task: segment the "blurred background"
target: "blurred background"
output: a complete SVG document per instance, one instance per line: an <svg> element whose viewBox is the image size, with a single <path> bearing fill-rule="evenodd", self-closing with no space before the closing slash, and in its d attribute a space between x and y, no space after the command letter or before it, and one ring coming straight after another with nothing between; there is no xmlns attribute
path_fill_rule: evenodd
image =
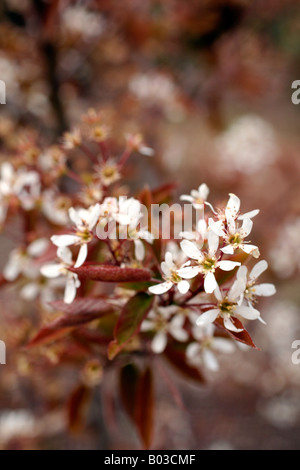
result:
<svg viewBox="0 0 300 470"><path fill-rule="evenodd" d="M7 104L0 107L0 151L13 147L16 134L39 139L43 146L57 142L62 133L75 125L90 106L106 112L114 126L116 139L124 137L119 132L141 131L147 144L156 151L152 160L134 154L128 170L128 182L133 192L145 185L152 187L176 181L175 199L206 181L211 190L210 202L217 205L226 201L230 192L237 194L242 202L242 213L259 207L260 213L255 220L251 241L260 246L262 259L268 260L269 269L263 276L265 282L273 282L277 288L277 295L260 303L260 310L267 324L250 325L248 329L261 351L238 349L234 355L220 359L219 373L206 373L206 385L191 384L168 367L168 373L182 398L174 399L164 381L157 376L154 449L300 449L300 366L292 363L292 342L300 338L300 107L291 103L292 82L300 78L300 6L298 0L122 0L75 1L63 0L2 0L0 7L0 79L6 82ZM43 369L43 358L32 357L20 347L24 333L31 327L30 308L6 290L1 291L0 336L7 343L7 366L0 366L0 447L4 449L137 449L140 443L128 419L119 409L107 404L117 385L113 373L94 391L93 408L86 411L84 423L76 433L67 430L64 405L76 380L76 373L67 367ZM0 246L1 267L6 262L11 243L9 236L3 234ZM108 398L101 409L101 396Z"/></svg>

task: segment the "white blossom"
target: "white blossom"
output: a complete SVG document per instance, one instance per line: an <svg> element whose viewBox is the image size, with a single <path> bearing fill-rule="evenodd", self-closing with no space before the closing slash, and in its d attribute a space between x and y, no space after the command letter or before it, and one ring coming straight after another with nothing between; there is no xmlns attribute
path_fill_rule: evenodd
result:
<svg viewBox="0 0 300 470"><path fill-rule="evenodd" d="M88 244L93 238L93 230L99 219L100 211L100 204L95 204L87 209L81 208L75 210L72 206L69 210L69 216L76 228L76 234L71 234L55 235L51 237L51 241L58 247L64 247L74 245L79 245L80 247L77 260L74 266L76 268L80 267L85 262L88 252Z"/></svg>
<svg viewBox="0 0 300 470"><path fill-rule="evenodd" d="M153 286L149 287L149 291L154 294L160 295L168 291L175 285L180 293L184 294L188 292L190 286L188 281L181 278L178 273L178 268L174 262L173 263L173 258L172 253L168 251L165 256L165 260L161 264L161 269L163 273L164 282Z"/></svg>
<svg viewBox="0 0 300 470"><path fill-rule="evenodd" d="M189 344L186 350L186 354L188 361L192 366L199 367L203 366L212 371L217 371L219 368L219 364L216 356L218 353L225 354L229 354L234 352L236 348L234 342L228 338L214 337L215 327L212 323L205 326L199 326L195 325L192 330L193 336L196 340Z"/></svg>
<svg viewBox="0 0 300 470"><path fill-rule="evenodd" d="M48 278L53 279L61 276L65 276L66 280L64 296L64 302L68 304L72 303L76 296L76 292L78 287L80 287L80 282L76 273L71 272L68 268L73 266L72 256L72 252L67 246L62 246L58 248L57 252L58 262L46 264L42 266L40 271L42 275Z"/></svg>
<svg viewBox="0 0 300 470"><path fill-rule="evenodd" d="M158 307L155 309L151 310L149 314L142 324L141 329L142 332L153 331L155 332L154 336L151 342L151 348L154 353L162 353L167 345L168 339L168 334L178 341L183 342L188 341L188 333L184 328L185 316L179 313L175 314L178 310L177 306L172 305L165 307Z"/></svg>
<svg viewBox="0 0 300 470"><path fill-rule="evenodd" d="M178 274L185 279L191 279L200 274L204 274L204 288L206 293L212 293L218 285L214 274L216 269L219 268L222 270L227 271L233 270L236 266L240 266L242 263L228 260L219 260L216 255L218 248L219 240L219 236L212 231L208 233L208 252L203 252L198 248L196 244L188 240L183 240L180 245L183 251L187 257L197 262L197 265L192 265L186 266L178 270Z"/></svg>
<svg viewBox="0 0 300 470"><path fill-rule="evenodd" d="M237 318L241 317L250 320L254 320L260 318L260 312L252 307L243 305L243 296L245 289L245 282L241 279L237 279L230 288L228 292L222 292L218 287L214 290L214 294L217 300L217 306L208 310L199 316L197 320L197 326L203 326L212 323L218 318L222 318L225 328L231 331L238 332L244 331L242 329L238 328L233 324L232 318Z"/></svg>

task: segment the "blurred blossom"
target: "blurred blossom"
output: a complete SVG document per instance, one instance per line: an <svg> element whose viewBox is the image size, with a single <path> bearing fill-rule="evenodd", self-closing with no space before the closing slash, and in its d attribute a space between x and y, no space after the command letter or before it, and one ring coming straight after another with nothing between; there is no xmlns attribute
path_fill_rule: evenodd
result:
<svg viewBox="0 0 300 470"><path fill-rule="evenodd" d="M271 264L277 275L281 278L288 278L294 274L300 267L300 247L299 243L300 233L300 216L293 219L282 225L277 237L270 251Z"/></svg>
<svg viewBox="0 0 300 470"><path fill-rule="evenodd" d="M275 133L271 125L265 120L258 116L249 114L241 117L234 121L229 128L219 135L215 140L215 144L220 165L223 172L224 168L228 172L234 170L246 174L252 174L268 166L274 162L278 155L278 146L276 142L276 138Z"/></svg>
<svg viewBox="0 0 300 470"><path fill-rule="evenodd" d="M299 416L300 408L298 394L296 394L285 392L283 395L275 397L265 402L260 404L259 409L260 413L273 425L278 428L285 428L292 427L297 421Z"/></svg>
<svg viewBox="0 0 300 470"><path fill-rule="evenodd" d="M65 30L70 33L81 36L84 38L91 39L101 35L105 28L105 22L102 16L98 13L94 11L90 11L82 6L78 5L73 5L75 6L70 6L63 11L62 18L62 25Z"/></svg>
<svg viewBox="0 0 300 470"><path fill-rule="evenodd" d="M0 440L7 441L14 437L27 437L34 433L36 422L33 414L27 410L22 409L18 410L10 411L3 412L0 416Z"/></svg>
<svg viewBox="0 0 300 470"><path fill-rule="evenodd" d="M180 117L183 111L179 101L179 91L170 77L160 72L151 71L147 73L136 73L131 79L129 83L129 90L141 101L148 105L161 107L170 119L175 120Z"/></svg>

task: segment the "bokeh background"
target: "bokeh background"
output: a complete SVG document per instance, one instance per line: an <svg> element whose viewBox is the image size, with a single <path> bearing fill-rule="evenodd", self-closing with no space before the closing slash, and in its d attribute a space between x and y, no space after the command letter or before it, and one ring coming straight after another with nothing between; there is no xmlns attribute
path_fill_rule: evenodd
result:
<svg viewBox="0 0 300 470"><path fill-rule="evenodd" d="M219 373L206 373L207 383L203 386L189 382L167 366L169 375L180 394L176 399L159 375L156 380L155 449L300 449L300 366L292 363L292 342L300 338L300 107L291 103L292 82L300 78L300 6L297 0L125 0L72 1L66 0L3 0L0 6L0 77L7 85L7 104L0 107L0 127L1 151L14 145L15 134L36 135L45 146L57 142L63 132L73 127L88 108L95 107L106 112L117 131L139 131L156 153L152 159L133 155L128 172L128 183L134 191L146 184L153 188L165 183L176 182L175 199L206 181L211 190L210 200L214 205L226 201L230 191L241 197L243 212L257 208L262 210L255 220L252 241L260 246L262 258L269 260L269 269L263 280L276 283L277 295L260 303L260 308L267 325L259 323L248 326L260 351L238 349L233 356L221 358ZM118 386L112 370L99 390L95 388L92 406L86 411L82 426L74 433L66 427L65 405L76 379L76 372L69 367L44 369L43 359L28 357L29 353L20 347L24 334L32 325L31 307L21 301L8 288L1 291L0 336L8 345L7 365L0 368L0 447L4 449L139 449L140 443L127 417L109 398ZM6 262L12 244L8 234L2 234L0 246L1 266Z"/></svg>

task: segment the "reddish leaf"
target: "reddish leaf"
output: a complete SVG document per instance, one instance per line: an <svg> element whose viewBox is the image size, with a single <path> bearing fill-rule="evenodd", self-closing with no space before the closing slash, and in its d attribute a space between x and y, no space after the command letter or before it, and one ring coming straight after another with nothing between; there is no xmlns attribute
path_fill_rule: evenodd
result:
<svg viewBox="0 0 300 470"><path fill-rule="evenodd" d="M182 345L180 345L173 343L168 344L164 352L165 356L172 365L182 374L190 379L201 383L205 382L204 376L201 374L200 370L190 365L187 361L185 351L185 347Z"/></svg>
<svg viewBox="0 0 300 470"><path fill-rule="evenodd" d="M236 318L232 317L232 320L235 326L239 329L243 328L243 331L238 333L231 331L227 330L224 326L223 321L221 318L217 318L214 323L218 326L226 330L226 332L236 340L249 346L255 349L259 350L259 349L254 343L250 335L241 322L241 321Z"/></svg>
<svg viewBox="0 0 300 470"><path fill-rule="evenodd" d="M81 427L84 413L88 400L90 396L90 389L83 385L80 385L74 389L68 401L67 407L68 419L68 423L70 430L74 431L78 431Z"/></svg>
<svg viewBox="0 0 300 470"><path fill-rule="evenodd" d="M71 329L70 328L54 329L50 326L51 327L43 327L30 341L27 345L27 348L29 348L46 344L61 338L69 333Z"/></svg>
<svg viewBox="0 0 300 470"><path fill-rule="evenodd" d="M81 299L76 299L72 304L68 305L61 301L52 302L53 306L63 311L67 314L60 317L44 327L38 332L28 344L27 347L37 346L51 342L67 334L71 328L85 324L91 321L114 312L115 308L102 299L86 298Z"/></svg>
<svg viewBox="0 0 300 470"><path fill-rule="evenodd" d="M154 203L159 204L168 203L172 197L173 194L175 189L177 188L177 184L175 183L168 183L155 189L152 192Z"/></svg>
<svg viewBox="0 0 300 470"><path fill-rule="evenodd" d="M114 334L115 339L110 343L108 351L108 357L112 359L121 351L134 335L138 333L142 322L147 315L153 303L153 297L144 292L139 292L130 299L124 307L118 320L115 327Z"/></svg>
<svg viewBox="0 0 300 470"><path fill-rule="evenodd" d="M77 274L80 278L84 279L88 279L96 281L109 282L115 282L117 283L122 282L149 281L151 278L151 273L148 269L140 268L123 267L108 265L92 265L86 264L78 268L68 268L73 272Z"/></svg>
<svg viewBox="0 0 300 470"><path fill-rule="evenodd" d="M130 418L134 421L135 415L135 403L137 388L138 380L139 382L140 373L139 369L133 364L128 364L121 368L119 380L120 395L125 410Z"/></svg>
<svg viewBox="0 0 300 470"><path fill-rule="evenodd" d="M148 367L144 372L140 378L137 385L135 408L134 415L135 413L135 422L141 438L146 449L149 449L152 439L153 432L154 398L153 375L151 369Z"/></svg>
<svg viewBox="0 0 300 470"><path fill-rule="evenodd" d="M120 395L125 410L136 427L145 448L149 448L151 443L153 430L153 424L154 396L152 370L148 367L143 373L133 364L128 364L120 370Z"/></svg>

